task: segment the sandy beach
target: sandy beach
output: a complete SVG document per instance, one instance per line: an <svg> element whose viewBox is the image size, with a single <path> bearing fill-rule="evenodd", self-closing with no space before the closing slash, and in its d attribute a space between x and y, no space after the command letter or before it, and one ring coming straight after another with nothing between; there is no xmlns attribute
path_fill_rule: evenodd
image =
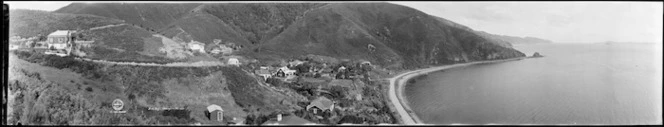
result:
<svg viewBox="0 0 664 127"><path fill-rule="evenodd" d="M389 79L390 82L389 97L392 103L396 108L403 122L402 124L412 125L415 124L424 124L421 119L418 118L411 109L408 104L408 101L404 98L403 91L406 83L409 79L420 75L442 70L470 65L484 63L491 63L511 61L516 60L521 60L527 57L518 57L520 58L515 58L500 60L484 61L480 61L465 63L446 65L409 71L403 73L395 76Z"/></svg>

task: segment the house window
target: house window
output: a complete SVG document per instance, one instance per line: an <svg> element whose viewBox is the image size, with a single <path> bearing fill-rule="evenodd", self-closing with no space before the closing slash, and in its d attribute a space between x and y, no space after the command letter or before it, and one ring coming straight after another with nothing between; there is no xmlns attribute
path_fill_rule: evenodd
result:
<svg viewBox="0 0 664 127"><path fill-rule="evenodd" d="M217 121L222 121L223 119L223 112L219 111L217 113Z"/></svg>

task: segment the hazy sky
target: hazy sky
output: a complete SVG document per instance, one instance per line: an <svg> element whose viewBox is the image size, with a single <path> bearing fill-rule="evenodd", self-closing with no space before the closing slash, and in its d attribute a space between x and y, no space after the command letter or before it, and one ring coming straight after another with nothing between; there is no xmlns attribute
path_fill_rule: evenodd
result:
<svg viewBox="0 0 664 127"><path fill-rule="evenodd" d="M662 42L663 6L662 2L391 2L398 4L409 6L418 9L431 15L439 16L470 27L473 29L484 31L491 33L518 36L529 36L538 37L551 40L557 42L571 42L626 41L655 42Z"/></svg>
<svg viewBox="0 0 664 127"><path fill-rule="evenodd" d="M623 42L627 41L646 42L662 42L662 28L664 11L662 2L390 2L415 8L431 15L442 17L467 26L473 29L496 34L525 37L529 36L547 39L557 42L588 42L611 41ZM34 9L52 11L69 4L71 2L6 2L13 8Z"/></svg>

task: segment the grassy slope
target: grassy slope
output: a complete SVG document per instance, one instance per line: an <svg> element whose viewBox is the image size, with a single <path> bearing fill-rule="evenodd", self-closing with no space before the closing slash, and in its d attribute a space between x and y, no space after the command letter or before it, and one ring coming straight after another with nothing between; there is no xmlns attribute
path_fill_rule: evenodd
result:
<svg viewBox="0 0 664 127"><path fill-rule="evenodd" d="M83 38L95 40L95 47L83 50L89 53L87 57L98 59L121 61L159 62L172 62L173 60L164 58L157 50L161 45L157 43L149 43L157 41L151 36L151 32L141 28L129 25L114 27L83 32ZM10 25L10 36L14 35L27 37L40 35L45 36L56 30L86 30L90 28L123 23L123 21L115 19L91 15L83 14L52 13L50 12L29 10L16 10L11 12Z"/></svg>
<svg viewBox="0 0 664 127"><path fill-rule="evenodd" d="M410 68L452 63L523 56L520 52L510 48L503 42L481 36L466 28L460 27L455 23L447 22L414 9L399 5L384 3L370 3L308 4L230 4L206 4L195 7L191 5L182 5L171 12L152 12L160 9L148 9L161 4L97 4L88 6L76 5L81 7L69 6L59 10L60 12L96 14L121 19L138 24L154 20L165 19L148 26L161 26L158 31L170 37L191 38L208 44L214 39L220 39L240 44L246 47L240 54L250 56L262 60L284 58L301 55L313 54L344 58L361 59L366 59L383 66L402 68ZM106 14L91 10L87 13L85 8L95 8L103 10L117 10L123 8L128 9L112 14ZM376 47L376 51L370 52L367 47L370 43ZM143 16L127 13L132 12L140 14L148 14L157 16ZM163 15L172 15L171 18L180 17L176 20L167 18ZM149 10L131 8L145 8ZM182 11L189 8L191 11Z"/></svg>
<svg viewBox="0 0 664 127"><path fill-rule="evenodd" d="M123 23L121 20L91 15L81 15L61 13L52 13L44 11L32 10L25 10L19 9L10 11L9 30L9 36L18 36L27 37L36 36L40 34L45 36L57 30L67 30L86 29L94 27Z"/></svg>
<svg viewBox="0 0 664 127"><path fill-rule="evenodd" d="M250 43L246 39L239 35L240 33L234 30L227 24L221 20L217 18L212 15L205 13L191 13L186 16L176 21L170 26L166 28L159 32L170 38L177 37L182 39L187 42L191 39L208 44L212 44L214 39L221 39L225 42L230 42L238 44L248 45ZM187 38L182 36L189 36L192 38Z"/></svg>
<svg viewBox="0 0 664 127"><path fill-rule="evenodd" d="M523 56L523 54L513 49L499 46L486 39L479 36L470 31L445 24L432 17L414 9L398 5L381 3L358 3L356 4L332 4L309 11L302 19L297 21L283 32L266 44L260 46L259 52L244 51L244 54L258 58L275 57L293 56L311 54L325 55L334 57L358 59L366 59L383 66L393 66L409 68L441 64L447 64L459 62ZM376 46L376 52L371 52L367 49L368 43ZM491 56L499 53L497 57ZM454 61L458 58L462 61Z"/></svg>
<svg viewBox="0 0 664 127"><path fill-rule="evenodd" d="M74 3L59 9L53 12L63 13L84 14L89 14L112 18L124 20L129 23L136 24L150 30L158 30L167 26L171 23L188 13L192 9L200 5L200 3L178 4L156 3L134 3L130 4L116 3L96 3L92 4L84 3Z"/></svg>
<svg viewBox="0 0 664 127"><path fill-rule="evenodd" d="M124 61L147 62L153 62L166 63L176 61L175 59L167 59L164 53L160 53L158 49L162 46L161 42L161 38L156 38L152 36L152 33L141 28L131 25L125 25L121 26L82 32L84 36L95 39L93 47L82 51L89 52L87 57L95 59L101 59L115 61Z"/></svg>

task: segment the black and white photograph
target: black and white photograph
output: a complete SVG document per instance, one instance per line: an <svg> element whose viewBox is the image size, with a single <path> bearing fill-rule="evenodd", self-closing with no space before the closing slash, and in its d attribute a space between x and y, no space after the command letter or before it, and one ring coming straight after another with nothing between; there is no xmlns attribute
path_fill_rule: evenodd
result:
<svg viewBox="0 0 664 127"><path fill-rule="evenodd" d="M443 126L466 125L552 125L556 126L601 125L663 125L663 5L663 1L3 1L3 125L34 126L270 126L296 125L303 126L334 125L376 126L429 125Z"/></svg>

